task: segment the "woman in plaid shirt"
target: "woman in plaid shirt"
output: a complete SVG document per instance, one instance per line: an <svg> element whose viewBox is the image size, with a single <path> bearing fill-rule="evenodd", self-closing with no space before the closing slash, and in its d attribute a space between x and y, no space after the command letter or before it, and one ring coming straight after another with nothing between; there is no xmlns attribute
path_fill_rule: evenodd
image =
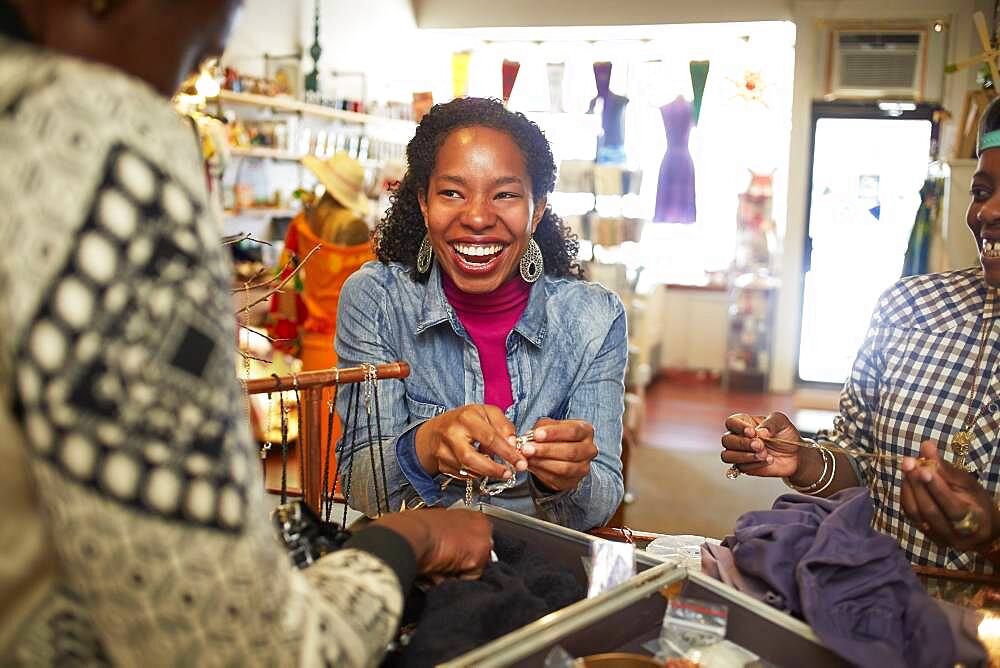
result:
<svg viewBox="0 0 1000 668"><path fill-rule="evenodd" d="M814 449L764 442L769 438L800 441L797 428L780 412L762 418L739 413L726 419L721 460L732 465L729 476L781 477L797 492L826 497L851 486L866 485L872 490L876 528L897 538L913 563L956 569L992 572L1000 567L1000 514L995 497L1000 490L1000 457L995 456L1000 429L1000 381L995 374L1000 356L1000 329L993 324L1000 315L997 290L1000 286L1000 103L993 101L979 128L978 168L973 178L967 222L980 248L980 266L957 271L903 278L882 295L841 397L840 416Z"/></svg>

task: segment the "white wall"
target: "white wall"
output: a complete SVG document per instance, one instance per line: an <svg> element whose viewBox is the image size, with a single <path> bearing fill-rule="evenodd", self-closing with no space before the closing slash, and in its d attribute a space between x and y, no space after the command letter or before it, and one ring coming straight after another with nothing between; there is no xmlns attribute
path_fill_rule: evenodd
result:
<svg viewBox="0 0 1000 668"><path fill-rule="evenodd" d="M364 71L368 76L368 99L377 100L394 99L408 102L412 92L421 89L423 78L421 52L419 46L420 36L409 0L363 0L357 3L346 0L321 0L321 44L324 50L321 60L321 70ZM313 0L301 0L302 8L301 36L307 52L313 41ZM345 88L344 95L353 96L359 94L350 91L351 81L344 79L337 83ZM307 56L307 71L311 70L312 60Z"/></svg>
<svg viewBox="0 0 1000 668"><path fill-rule="evenodd" d="M322 91L330 97L356 97L361 94L357 79L345 78L334 80L329 71L362 71L368 75L368 94L370 99L408 101L413 90L419 90L426 74L419 44L421 39L409 0L365 0L361 2L346 0L320 0L320 44L323 49L320 64ZM248 0L222 61L250 74L263 74L263 52L281 55L303 52L303 73L311 71L314 63L308 53L314 41L313 29L315 0Z"/></svg>
<svg viewBox="0 0 1000 668"><path fill-rule="evenodd" d="M288 55L297 52L300 48L301 0L284 0L277 2L270 0L247 0L241 16L223 57L223 62L249 74L260 76L264 76L264 67L263 54Z"/></svg>

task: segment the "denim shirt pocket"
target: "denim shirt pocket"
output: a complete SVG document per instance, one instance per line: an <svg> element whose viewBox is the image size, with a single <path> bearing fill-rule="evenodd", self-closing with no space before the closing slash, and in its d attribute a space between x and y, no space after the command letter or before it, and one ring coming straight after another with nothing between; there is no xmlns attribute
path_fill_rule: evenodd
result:
<svg viewBox="0 0 1000 668"><path fill-rule="evenodd" d="M422 401L415 399L408 394L405 394L405 401L409 415L408 423L421 422L441 414L447 410L444 406L430 402Z"/></svg>

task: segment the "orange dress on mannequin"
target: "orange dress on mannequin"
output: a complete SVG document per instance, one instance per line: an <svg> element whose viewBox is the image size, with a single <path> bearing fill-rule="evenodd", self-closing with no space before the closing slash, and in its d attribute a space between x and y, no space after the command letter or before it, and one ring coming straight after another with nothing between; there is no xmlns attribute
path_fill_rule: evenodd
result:
<svg viewBox="0 0 1000 668"><path fill-rule="evenodd" d="M273 338L287 340L274 346L301 358L303 372L336 367L337 360L333 345L336 328L337 307L342 286L351 274L374 257L370 242L353 245L340 245L325 241L323 237L334 236L326 232L357 217L353 212L343 208L342 212L327 218L323 223L322 237L313 230L304 213L300 213L289 225L279 266L284 267L293 254L302 259L315 247L320 247L293 281L295 289L276 294L272 301L269 333ZM268 489L275 488L274 481L280 481L280 457L270 457L265 468ZM299 476L298 449L289 451L288 469L289 479ZM331 449L329 468L330 480L334 480L336 474L335 459ZM327 438L327 419L322 420L322 440L324 451ZM333 439L340 435L339 419L335 421ZM333 390L324 392L324 404L333 398Z"/></svg>

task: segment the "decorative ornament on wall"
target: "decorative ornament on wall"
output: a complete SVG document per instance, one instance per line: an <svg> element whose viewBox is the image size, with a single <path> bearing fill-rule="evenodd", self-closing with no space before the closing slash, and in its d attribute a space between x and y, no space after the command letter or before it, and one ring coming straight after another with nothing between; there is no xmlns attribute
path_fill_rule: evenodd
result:
<svg viewBox="0 0 1000 668"><path fill-rule="evenodd" d="M1000 56L1000 49L994 48L985 17L982 11L976 11L973 16L975 26L983 51L976 56L960 62L946 65L945 73L952 73L984 62L989 68L993 82L1000 82L1000 72L997 65L997 60Z"/></svg>
<svg viewBox="0 0 1000 668"><path fill-rule="evenodd" d="M319 92L319 60L322 54L322 49L319 42L320 26L320 0L316 0L314 8L314 23L313 27L314 41L310 49L309 53L313 61L313 69L305 78L304 86L306 91L308 97L318 96Z"/></svg>
<svg viewBox="0 0 1000 668"><path fill-rule="evenodd" d="M745 70L743 76L738 79L728 78L735 85L734 99L741 99L748 104L758 103L762 105L766 108L769 108L764 96L764 92L768 86L764 80L760 71L752 70Z"/></svg>
<svg viewBox="0 0 1000 668"><path fill-rule="evenodd" d="M976 31L983 51L976 56L960 62L948 64L945 69L946 73L951 74L972 66L980 66L988 70L988 74L982 73L980 77L981 83L979 87L966 91L961 112L958 117L958 135L955 142L954 155L956 159L974 158L976 154L976 145L979 122L988 105L997 96L997 88L1000 77L997 62L1000 57L1000 48L995 48L996 40L995 33L991 36L984 14L978 11L973 14Z"/></svg>

